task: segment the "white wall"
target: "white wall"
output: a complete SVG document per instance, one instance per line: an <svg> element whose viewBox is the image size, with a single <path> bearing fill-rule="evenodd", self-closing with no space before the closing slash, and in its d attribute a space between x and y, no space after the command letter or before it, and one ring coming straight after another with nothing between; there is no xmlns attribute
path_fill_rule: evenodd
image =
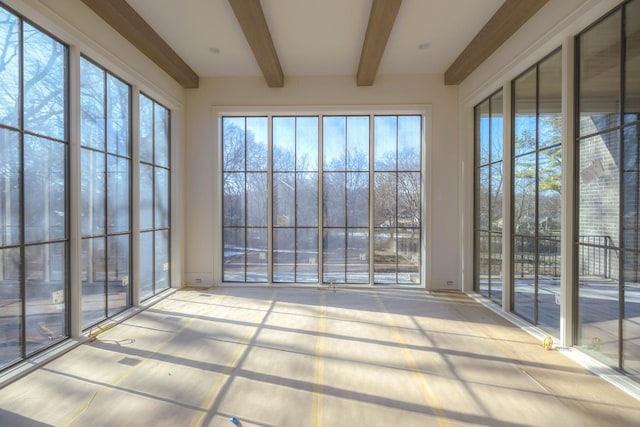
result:
<svg viewBox="0 0 640 427"><path fill-rule="evenodd" d="M201 79L200 88L187 91L187 141L185 188L185 220L186 226L185 243L185 282L193 286L198 278L204 286L215 284L220 266L214 264L214 252L221 247L220 226L213 223L218 203L214 181L218 171L215 161L217 139L213 107L317 107L408 105L430 105L432 113L431 129L426 134L431 136L431 169L428 176L431 198L428 202L429 227L432 231L429 240L433 246L426 288L446 288L446 280L454 280L454 288L458 286L459 254L457 221L458 203L456 192L458 185L458 146L457 87L445 86L443 75L413 75L409 76L378 76L373 87L357 87L353 76L286 78L284 89L269 89L262 77Z"/></svg>

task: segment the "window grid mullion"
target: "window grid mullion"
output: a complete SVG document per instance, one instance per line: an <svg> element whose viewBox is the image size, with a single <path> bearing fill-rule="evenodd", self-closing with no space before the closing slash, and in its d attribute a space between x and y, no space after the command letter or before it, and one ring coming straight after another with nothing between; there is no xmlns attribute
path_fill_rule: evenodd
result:
<svg viewBox="0 0 640 427"><path fill-rule="evenodd" d="M298 134L297 130L298 122L298 118L294 116L294 149L293 168L294 172L293 176L294 198L293 208L294 216L294 231L293 229L294 240L293 245L294 249L293 258L293 278L294 282L297 282L298 276L298 268L297 264L298 252L298 219L297 210L298 188L297 184L298 180L297 150L298 140Z"/></svg>
<svg viewBox="0 0 640 427"><path fill-rule="evenodd" d="M318 176L317 185L318 190L317 199L318 203L317 214L317 232L318 240L317 245L318 249L318 253L317 257L318 261L318 267L317 271L319 284L324 283L324 202L324 132L324 115L320 114L318 117L318 148L317 152L318 166Z"/></svg>
<svg viewBox="0 0 640 427"><path fill-rule="evenodd" d="M340 257L337 271L331 276L337 276L339 282L349 283L349 233L354 227L349 220L351 197L349 179L351 173L360 173L360 170L352 171L348 161L350 149L349 138L349 115L335 116L343 120L344 132L338 136L343 144L341 156L344 156L345 164L340 171L325 171L324 138L325 116L320 113L316 130L318 135L317 150L313 150L318 159L316 188L318 193L317 224L313 228L317 237L317 263L316 270L318 282L335 281L326 275L330 271L325 264L325 244L326 234L333 232L341 235L336 243L343 246L335 253ZM374 129L375 113L364 116L368 119L367 134L369 138L367 142L369 154L367 158L368 169L365 173L369 181L367 190L368 200L367 222L368 241L367 245L369 256L368 266L365 283L375 284L375 208L371 205L375 203L375 133ZM268 212L267 241L268 262L266 262L268 282L273 284L277 259L275 255L276 247L275 235L280 228L274 223L275 211L275 190L274 151L273 116L268 116L267 195ZM397 284L401 275L401 259L398 244L401 224L398 220L401 199L399 178L401 179L399 151L400 147L400 130L398 126L398 115L391 116L395 126L389 142L395 151L393 161L393 170L387 172L393 181L393 190L394 212L395 219L393 226L392 251L389 267L393 266L392 281ZM301 224L297 209L300 199L298 180L303 172L299 168L296 162L299 150L298 130L301 124L297 120L299 116L293 116L294 140L293 150L294 164L291 174L294 181L293 185L292 206L286 209L292 209L294 217L292 226L282 228L282 230L291 229L291 238L295 241L291 244L293 253L289 255L290 268L294 283L301 278L297 262L300 249ZM326 225L324 173L335 173L345 181L340 184L344 193L340 196L341 210L344 217L340 226ZM250 265L247 255L250 240L249 233L253 227L248 226L249 215L246 209L250 200L247 165L248 145L249 137L245 129L243 136L244 168L243 198L244 202L244 250L245 258L243 267L246 281ZM242 117L246 127L247 117Z"/></svg>
<svg viewBox="0 0 640 427"><path fill-rule="evenodd" d="M348 176L349 168L348 155L349 151L348 142L349 123L348 116L344 115L345 124L344 143L344 154L345 158L343 175L344 183L343 204L344 214L343 231L344 229L343 242L343 282L347 283L347 273L348 239L347 237L349 229L348 216L348 196L349 192L348 185Z"/></svg>
<svg viewBox="0 0 640 427"><path fill-rule="evenodd" d="M624 212L625 208L624 175L624 153L625 143L624 139L625 119L625 107L626 97L625 98L626 81L626 7L622 7L620 18L620 84L619 111L620 111L618 137L620 142L619 153L619 189L618 230L620 249L620 255L618 265L618 291L619 295L618 302L618 365L620 369L624 369L624 339L623 323L625 316L625 299L624 290L625 279L624 274L626 246L624 239Z"/></svg>
<svg viewBox="0 0 640 427"><path fill-rule="evenodd" d="M245 116L243 119L244 124L243 126L244 130L243 135L244 162L244 166L243 170L244 178L243 182L244 186L244 219L243 223L244 233L244 272L243 274L245 282L247 281L247 275L248 265L247 261L248 257L248 239L249 229L247 208L248 204L248 188L247 184L248 178L247 155L248 155L247 144L247 119Z"/></svg>
<svg viewBox="0 0 640 427"><path fill-rule="evenodd" d="M492 94L489 99L489 111L488 122L489 130L488 134L489 138L488 142L489 146L489 164L488 169L489 179L488 222L487 226L488 234L488 246L489 250L488 255L489 256L488 261L489 266L488 275L488 281L489 297L492 298L493 294L493 284L492 269L494 260L493 259L493 241L496 234L492 227L493 209L492 201L494 196L493 175L494 166L498 166L500 164L500 160L494 159L493 140L493 117L494 113L493 105L493 101L496 94Z"/></svg>
<svg viewBox="0 0 640 427"><path fill-rule="evenodd" d="M19 213L20 217L19 221L20 263L19 281L20 285L20 297L21 301L20 326L21 358L23 359L27 356L26 341L26 261L25 204L25 186L24 127L24 22L22 18L18 17L18 53L19 57L18 64L19 80L18 97L18 131L20 163L19 180Z"/></svg>
<svg viewBox="0 0 640 427"><path fill-rule="evenodd" d="M156 148L155 139L155 101L151 101L151 126L150 130L151 146L151 157L150 161L151 171L151 181L152 185L151 192L151 228L149 231L151 234L151 249L152 247L151 256L151 283L152 295L156 295L156 261L155 257L156 237L155 228L156 226L155 221L156 211L155 170L156 166L155 153Z"/></svg>
<svg viewBox="0 0 640 427"><path fill-rule="evenodd" d="M533 320L535 325L539 324L539 283L540 237L539 233L540 215L539 209L540 199L540 62L535 67L535 113L536 117L535 140L535 169L534 173L535 181L534 208L535 225L534 234L535 247L534 248L534 283Z"/></svg>
<svg viewBox="0 0 640 427"><path fill-rule="evenodd" d="M395 152L396 154L395 158L396 194L395 193L396 201L395 228L395 245L396 249L395 254L395 277L396 275L395 283L399 283L399 273L400 267L399 258L399 234L400 230L399 223L399 211L400 193L399 180L400 176L399 171L399 125L400 123L399 116L395 116L395 120L396 124L395 129Z"/></svg>
<svg viewBox="0 0 640 427"><path fill-rule="evenodd" d="M375 238L376 234L375 223L375 205L376 201L375 196L375 148L374 139L375 135L374 131L375 119L375 115L369 114L369 165L368 169L369 177L369 251L369 283L372 287L375 282Z"/></svg>
<svg viewBox="0 0 640 427"><path fill-rule="evenodd" d="M107 128L106 124L109 118L108 101L107 78L108 74L106 70L102 70L103 80L102 84L104 97L103 98L103 107L104 115L103 119L105 124L103 131L103 147L102 151L103 163L102 167L103 179L104 203L103 208L104 228L103 232L104 246L103 262L104 274L105 274L103 282L104 298L104 317L107 318L108 308L108 268L107 264L108 254L108 197L108 154Z"/></svg>
<svg viewBox="0 0 640 427"><path fill-rule="evenodd" d="M266 174L267 194L267 245L267 252L266 256L267 260L267 282L271 284L274 283L273 277L274 271L273 262L274 264L274 234L273 219L274 197L273 178L274 180L273 155L273 149L274 145L273 140L273 116L267 116L267 170Z"/></svg>

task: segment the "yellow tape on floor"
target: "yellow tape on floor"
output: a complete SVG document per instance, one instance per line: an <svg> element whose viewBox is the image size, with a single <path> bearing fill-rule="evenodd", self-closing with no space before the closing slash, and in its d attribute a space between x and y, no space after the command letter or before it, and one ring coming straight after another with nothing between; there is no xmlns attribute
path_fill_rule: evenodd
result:
<svg viewBox="0 0 640 427"><path fill-rule="evenodd" d="M324 366L324 347L325 343L324 336L326 334L327 322L326 295L322 294L321 297L321 309L318 330L318 336L316 344L313 392L313 397L311 417L311 421L310 425L314 427L321 427L323 424L322 420L323 390Z"/></svg>
<svg viewBox="0 0 640 427"><path fill-rule="evenodd" d="M412 371L417 381L424 399L427 404L434 411L438 425L445 427L453 426L446 415L439 401L428 385L425 376L418 367L417 363L402 336L392 317L387 310L380 296L376 294L375 296L381 311L384 315L397 343L401 347L405 360Z"/></svg>
<svg viewBox="0 0 640 427"><path fill-rule="evenodd" d="M200 405L201 410L193 417L189 425L191 427L202 426L206 420L207 416L211 416L210 411L224 386L230 380L234 370L235 370L243 357L245 356L251 342L260 331L271 311L269 308L264 314L261 320L256 323L256 327L250 328L240 341L242 344L238 345L236 350L225 366L225 368L212 388ZM276 297L277 291L275 290L271 293L270 301L276 301Z"/></svg>

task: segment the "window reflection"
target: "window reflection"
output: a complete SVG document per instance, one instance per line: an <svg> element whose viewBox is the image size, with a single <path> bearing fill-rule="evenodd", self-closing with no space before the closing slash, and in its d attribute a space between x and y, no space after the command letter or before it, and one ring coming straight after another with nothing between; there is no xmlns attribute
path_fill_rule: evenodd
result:
<svg viewBox="0 0 640 427"><path fill-rule="evenodd" d="M154 296L154 272L155 268L154 263L154 235L153 231L140 232L140 255L139 253L140 261L139 265L140 273L140 296L141 300Z"/></svg>
<svg viewBox="0 0 640 427"><path fill-rule="evenodd" d="M620 42L621 11L618 10L593 27L578 38L580 60L578 65L579 69L579 136L583 137L595 133L600 133L620 124L620 101L621 97L620 88L621 69Z"/></svg>
<svg viewBox="0 0 640 427"><path fill-rule="evenodd" d="M107 316L110 317L120 312L131 305L131 299L130 297L131 289L130 276L131 278L130 263L131 257L130 255L131 247L129 234L121 234L107 237L107 309L108 307Z"/></svg>
<svg viewBox="0 0 640 427"><path fill-rule="evenodd" d="M130 279L129 272L131 208L130 203L131 186L130 131L130 106L131 98L129 86L83 56L80 63L81 87L81 162L82 252L82 327L86 329L130 306Z"/></svg>
<svg viewBox="0 0 640 427"><path fill-rule="evenodd" d="M171 206L170 135L170 110L145 95L140 94L140 119L139 123L140 147L139 215L140 225L140 259L139 263L140 275L141 299L147 299L170 287L170 248Z"/></svg>
<svg viewBox="0 0 640 427"><path fill-rule="evenodd" d="M160 104L154 103L154 115L153 119L154 127L153 145L154 157L154 163L159 166L168 167L170 157L168 139L169 141L169 111Z"/></svg>
<svg viewBox="0 0 640 427"><path fill-rule="evenodd" d="M0 318L4 320L0 326L0 367L18 360L22 357L21 345L23 341L21 334L21 325L23 321L22 302L20 289L21 285L20 276L22 268L19 248L8 248L4 249L0 249L0 293L3 303L0 307Z"/></svg>
<svg viewBox="0 0 640 427"><path fill-rule="evenodd" d="M503 163L502 159L503 143L503 100L502 91L498 91L475 107L474 111L475 119L475 202L475 272L474 289L484 295L488 297L498 304L502 305L502 232L503 226L502 209L504 188L503 181Z"/></svg>
<svg viewBox="0 0 640 427"><path fill-rule="evenodd" d="M514 238L513 243L513 277L514 312L530 322L541 327L554 336L559 337L560 317L560 215L562 164L560 143L562 132L561 107L561 51L556 51L513 81L514 110L513 209Z"/></svg>
<svg viewBox="0 0 640 427"><path fill-rule="evenodd" d="M0 49L2 61L0 70L0 195L0 370L54 344L67 336L67 262L68 240L67 220L68 148L67 143L68 101L67 46L0 6Z"/></svg>
<svg viewBox="0 0 640 427"><path fill-rule="evenodd" d="M19 112L22 107L19 102L20 88L19 89L20 75L20 62L19 50L20 46L19 39L20 35L19 18L0 7L0 40L3 41L0 47L5 54L3 56L2 67L0 67L0 100L0 124L16 128L19 126Z"/></svg>
<svg viewBox="0 0 640 427"><path fill-rule="evenodd" d="M154 178L154 189L153 193L154 197L154 228L165 228L169 226L169 171L163 168L154 168L155 175Z"/></svg>
<svg viewBox="0 0 640 427"><path fill-rule="evenodd" d="M490 262L489 249L489 236L487 232L476 230L475 237L474 254L475 276L474 289L478 292L486 297L489 297L490 286L489 273Z"/></svg>
<svg viewBox="0 0 640 427"><path fill-rule="evenodd" d="M81 184L82 216L82 234L86 236L105 234L105 218L104 214L105 204L105 194L104 153L89 150L81 150L81 174L83 179Z"/></svg>
<svg viewBox="0 0 640 427"><path fill-rule="evenodd" d="M153 101L149 98L145 96L139 96L139 153L140 161L146 163L153 163L153 137L154 133L153 120L154 110Z"/></svg>
<svg viewBox="0 0 640 427"><path fill-rule="evenodd" d="M3 189L10 189L13 191L4 191L3 195L0 199L0 208L3 215L0 215L0 247L17 245L20 244L20 194L18 190L20 187L20 167L21 163L20 156L20 136L19 132L9 130L0 128L0 184Z"/></svg>
<svg viewBox="0 0 640 427"><path fill-rule="evenodd" d="M593 351L613 364L617 364L619 343L618 338L619 302L619 283L615 276L611 277L611 271L607 266L611 260L618 258L619 253L615 248L604 246L592 246L580 245L579 250L578 278L579 290L578 321L578 343L584 349Z"/></svg>
<svg viewBox="0 0 640 427"><path fill-rule="evenodd" d="M624 163L622 189L623 200L622 205L622 245L624 249L622 273L624 282L623 294L624 298L624 313L622 329L623 368L629 372L633 372L636 376L640 375L640 330L638 326L640 319L640 183L640 160L638 156L638 149L640 145L640 124L636 123L624 129Z"/></svg>
<svg viewBox="0 0 640 427"><path fill-rule="evenodd" d="M130 188L131 184L130 175L130 159L109 155L107 157L107 213L106 218L108 234L127 232L130 230Z"/></svg>
<svg viewBox="0 0 640 427"><path fill-rule="evenodd" d="M107 150L111 153L123 156L130 156L130 113L129 109L130 101L130 89L128 85L111 75L107 75L107 115L108 119L107 124Z"/></svg>
<svg viewBox="0 0 640 427"><path fill-rule="evenodd" d="M582 243L589 244L608 245L619 247L619 220L620 198L619 190L620 180L618 165L620 150L619 132L615 131L585 138L579 141L579 158L578 162L579 184L579 197L578 201L579 217L579 227ZM607 239L607 243L601 243L597 239Z"/></svg>
<svg viewBox="0 0 640 427"><path fill-rule="evenodd" d="M625 23L625 45L626 49L625 54L625 105L624 110L626 123L637 122L640 118L640 74L638 71L640 68L640 37L637 36L640 34L640 2L637 0L626 4L625 13L626 18Z"/></svg>
<svg viewBox="0 0 640 427"><path fill-rule="evenodd" d="M154 232L154 258L155 262L154 279L154 292L157 293L170 287L170 279L169 270L170 262L170 237L169 230L165 229L159 229Z"/></svg>
<svg viewBox="0 0 640 427"><path fill-rule="evenodd" d="M66 329L65 313L66 308L65 285L66 278L65 271L65 243L52 243L25 247L25 335L26 351L28 355L64 337Z"/></svg>
<svg viewBox="0 0 640 427"><path fill-rule="evenodd" d="M65 181L66 177L66 144L61 143L38 137L28 135L24 136L24 204L25 238L26 242L39 242L64 239L66 234L65 225L66 199Z"/></svg>
<svg viewBox="0 0 640 427"><path fill-rule="evenodd" d="M578 234L579 259L578 268L578 345L611 366L639 376L640 349L637 344L640 334L637 324L640 313L638 295L638 225L640 168L638 158L639 139L638 134L638 47L637 40L640 12L640 1L636 0L627 3L578 36L580 77L579 82L579 121L580 133L577 167L579 227ZM623 57L621 47L626 48Z"/></svg>
<svg viewBox="0 0 640 427"><path fill-rule="evenodd" d="M23 22L23 102L23 118L25 130L58 140L66 140L66 73L67 51L66 47L27 23Z"/></svg>
<svg viewBox="0 0 640 427"><path fill-rule="evenodd" d="M106 258L106 254L105 250L106 242L103 237L95 238L83 239L82 244L82 325L86 328L104 319L106 315L106 294L105 281L106 267L105 262Z"/></svg>

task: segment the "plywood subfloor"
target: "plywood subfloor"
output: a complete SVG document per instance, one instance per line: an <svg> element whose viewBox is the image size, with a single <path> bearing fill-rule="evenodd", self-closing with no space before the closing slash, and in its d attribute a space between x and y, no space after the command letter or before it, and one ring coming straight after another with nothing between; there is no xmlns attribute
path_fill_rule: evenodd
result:
<svg viewBox="0 0 640 427"><path fill-rule="evenodd" d="M545 351L537 340L466 296L458 294L432 294L417 290L326 290L287 288L223 288L204 290L181 290L119 325L99 335L97 340L80 346L21 379L0 390L0 426L233 426L229 418L236 417L242 426L596 426L640 426L640 402L580 367L557 351Z"/></svg>

